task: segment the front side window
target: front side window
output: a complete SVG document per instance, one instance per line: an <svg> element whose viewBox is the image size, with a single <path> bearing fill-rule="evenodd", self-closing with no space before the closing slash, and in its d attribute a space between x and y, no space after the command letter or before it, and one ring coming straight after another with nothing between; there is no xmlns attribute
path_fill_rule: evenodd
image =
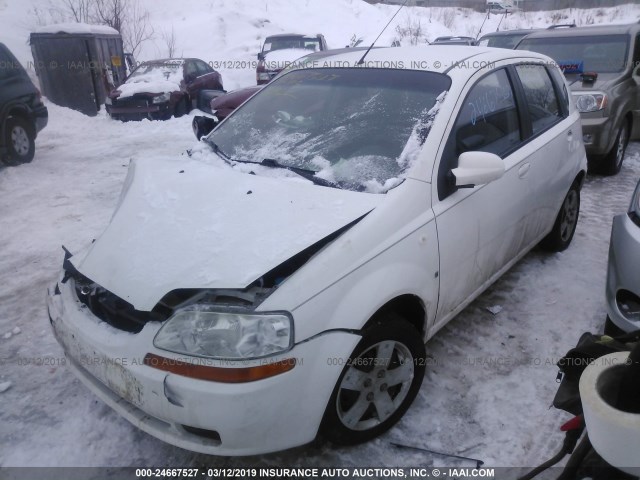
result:
<svg viewBox="0 0 640 480"><path fill-rule="evenodd" d="M516 68L517 72L523 86L528 109L532 123L533 134L535 135L542 132L558 121L561 117L559 104L553 84L547 72L546 68L542 65L518 65Z"/></svg>
<svg viewBox="0 0 640 480"><path fill-rule="evenodd" d="M276 161L281 165L307 170L341 188L359 191L383 192L393 187L411 165L427 135L437 109L433 110L438 98L449 89L451 81L447 75L431 72L387 69L337 68L294 70L280 77L253 97L213 131L207 140L215 144L219 152L231 160L250 162Z"/></svg>
<svg viewBox="0 0 640 480"><path fill-rule="evenodd" d="M512 86L506 71L501 69L485 76L476 83L469 92L460 111L445 147L438 176L438 192L441 200L454 191L455 187L449 179L448 173L458 166L458 158L462 153L470 151L481 151L493 153L499 156L504 157L520 143L521 138L519 117Z"/></svg>

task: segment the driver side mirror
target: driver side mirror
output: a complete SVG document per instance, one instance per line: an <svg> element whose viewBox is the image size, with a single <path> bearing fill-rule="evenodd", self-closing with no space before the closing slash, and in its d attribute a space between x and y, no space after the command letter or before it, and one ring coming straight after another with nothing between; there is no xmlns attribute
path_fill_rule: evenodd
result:
<svg viewBox="0 0 640 480"><path fill-rule="evenodd" d="M201 116L194 116L192 123L192 127L195 135L198 140L207 135L217 126L219 122L216 118Z"/></svg>
<svg viewBox="0 0 640 480"><path fill-rule="evenodd" d="M258 60L261 61L265 59L263 58L265 58L263 53L261 52L260 51L257 55Z"/></svg>
<svg viewBox="0 0 640 480"><path fill-rule="evenodd" d="M633 71L632 76L636 84L640 86L640 65L637 65Z"/></svg>
<svg viewBox="0 0 640 480"><path fill-rule="evenodd" d="M478 151L464 152L459 156L458 163L458 167L451 170L455 178L455 185L458 187L474 187L472 186L487 184L502 177L505 171L504 162L500 157L492 153Z"/></svg>

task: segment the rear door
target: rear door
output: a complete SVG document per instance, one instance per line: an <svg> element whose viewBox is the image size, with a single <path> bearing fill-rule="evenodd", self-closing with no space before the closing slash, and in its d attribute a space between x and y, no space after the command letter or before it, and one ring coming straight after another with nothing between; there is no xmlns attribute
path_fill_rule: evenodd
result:
<svg viewBox="0 0 640 480"><path fill-rule="evenodd" d="M537 238L547 233L552 227L561 205L573 181L576 165L580 163L580 140L582 135L579 115L575 114L573 119L569 119L569 95L561 74L557 69L540 64L521 64L514 67L524 109L528 112L528 120L525 125L526 143L531 155L526 163L526 172L522 172L535 193L530 199L534 208L530 225L530 236Z"/></svg>

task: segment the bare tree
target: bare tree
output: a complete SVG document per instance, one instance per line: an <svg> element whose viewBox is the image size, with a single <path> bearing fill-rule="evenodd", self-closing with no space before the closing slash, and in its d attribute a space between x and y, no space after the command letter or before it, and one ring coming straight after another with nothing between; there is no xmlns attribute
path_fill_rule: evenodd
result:
<svg viewBox="0 0 640 480"><path fill-rule="evenodd" d="M92 19L93 13L93 3L89 0L63 0L64 8L73 18L75 22L84 23L90 23Z"/></svg>
<svg viewBox="0 0 640 480"><path fill-rule="evenodd" d="M101 23L109 26L122 33L123 27L127 20L129 0L94 0L93 16L96 23Z"/></svg>
<svg viewBox="0 0 640 480"><path fill-rule="evenodd" d="M177 49L176 45L177 41L173 25L172 24L171 31L163 31L161 35L162 39L164 42L167 50L167 54L168 58L174 58Z"/></svg>
<svg viewBox="0 0 640 480"><path fill-rule="evenodd" d="M145 41L152 40L155 35L154 29L150 22L150 13L141 7L138 0L132 0L129 4L128 14L125 23L121 32L125 49L127 52L132 53L135 57L139 51L140 47Z"/></svg>

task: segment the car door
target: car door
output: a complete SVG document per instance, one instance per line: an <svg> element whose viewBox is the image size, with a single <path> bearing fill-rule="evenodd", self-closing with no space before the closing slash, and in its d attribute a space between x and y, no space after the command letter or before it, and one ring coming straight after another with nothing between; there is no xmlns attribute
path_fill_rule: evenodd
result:
<svg viewBox="0 0 640 480"><path fill-rule="evenodd" d="M186 60L184 66L184 76L185 86L188 93L191 98L195 98L197 95L197 93L201 88L200 84L203 83L198 79L199 73L196 64L194 60Z"/></svg>
<svg viewBox="0 0 640 480"><path fill-rule="evenodd" d="M562 75L557 69L540 64L521 64L515 66L516 76L522 88L522 99L527 112L526 139L529 156L526 176L534 191L530 201L534 208L531 220L531 235L535 238L545 235L552 227L563 200L566 195L573 180L576 165L580 163L580 139L582 135L579 115L575 114L573 119L567 120L569 113L569 96Z"/></svg>
<svg viewBox="0 0 640 480"><path fill-rule="evenodd" d="M512 69L505 66L482 75L477 74L456 108L458 113L450 123L446 139L439 153L432 181L434 188L433 208L436 219L440 259L440 292L436 322L436 329L460 310L490 283L499 272L515 261L530 243L530 205L533 189L525 174L530 151L522 147L523 135L523 113L516 103ZM455 179L450 171L458 165L458 155L468 151L482 151L494 153L504 159L505 171L504 176L488 184L467 188L455 187Z"/></svg>

